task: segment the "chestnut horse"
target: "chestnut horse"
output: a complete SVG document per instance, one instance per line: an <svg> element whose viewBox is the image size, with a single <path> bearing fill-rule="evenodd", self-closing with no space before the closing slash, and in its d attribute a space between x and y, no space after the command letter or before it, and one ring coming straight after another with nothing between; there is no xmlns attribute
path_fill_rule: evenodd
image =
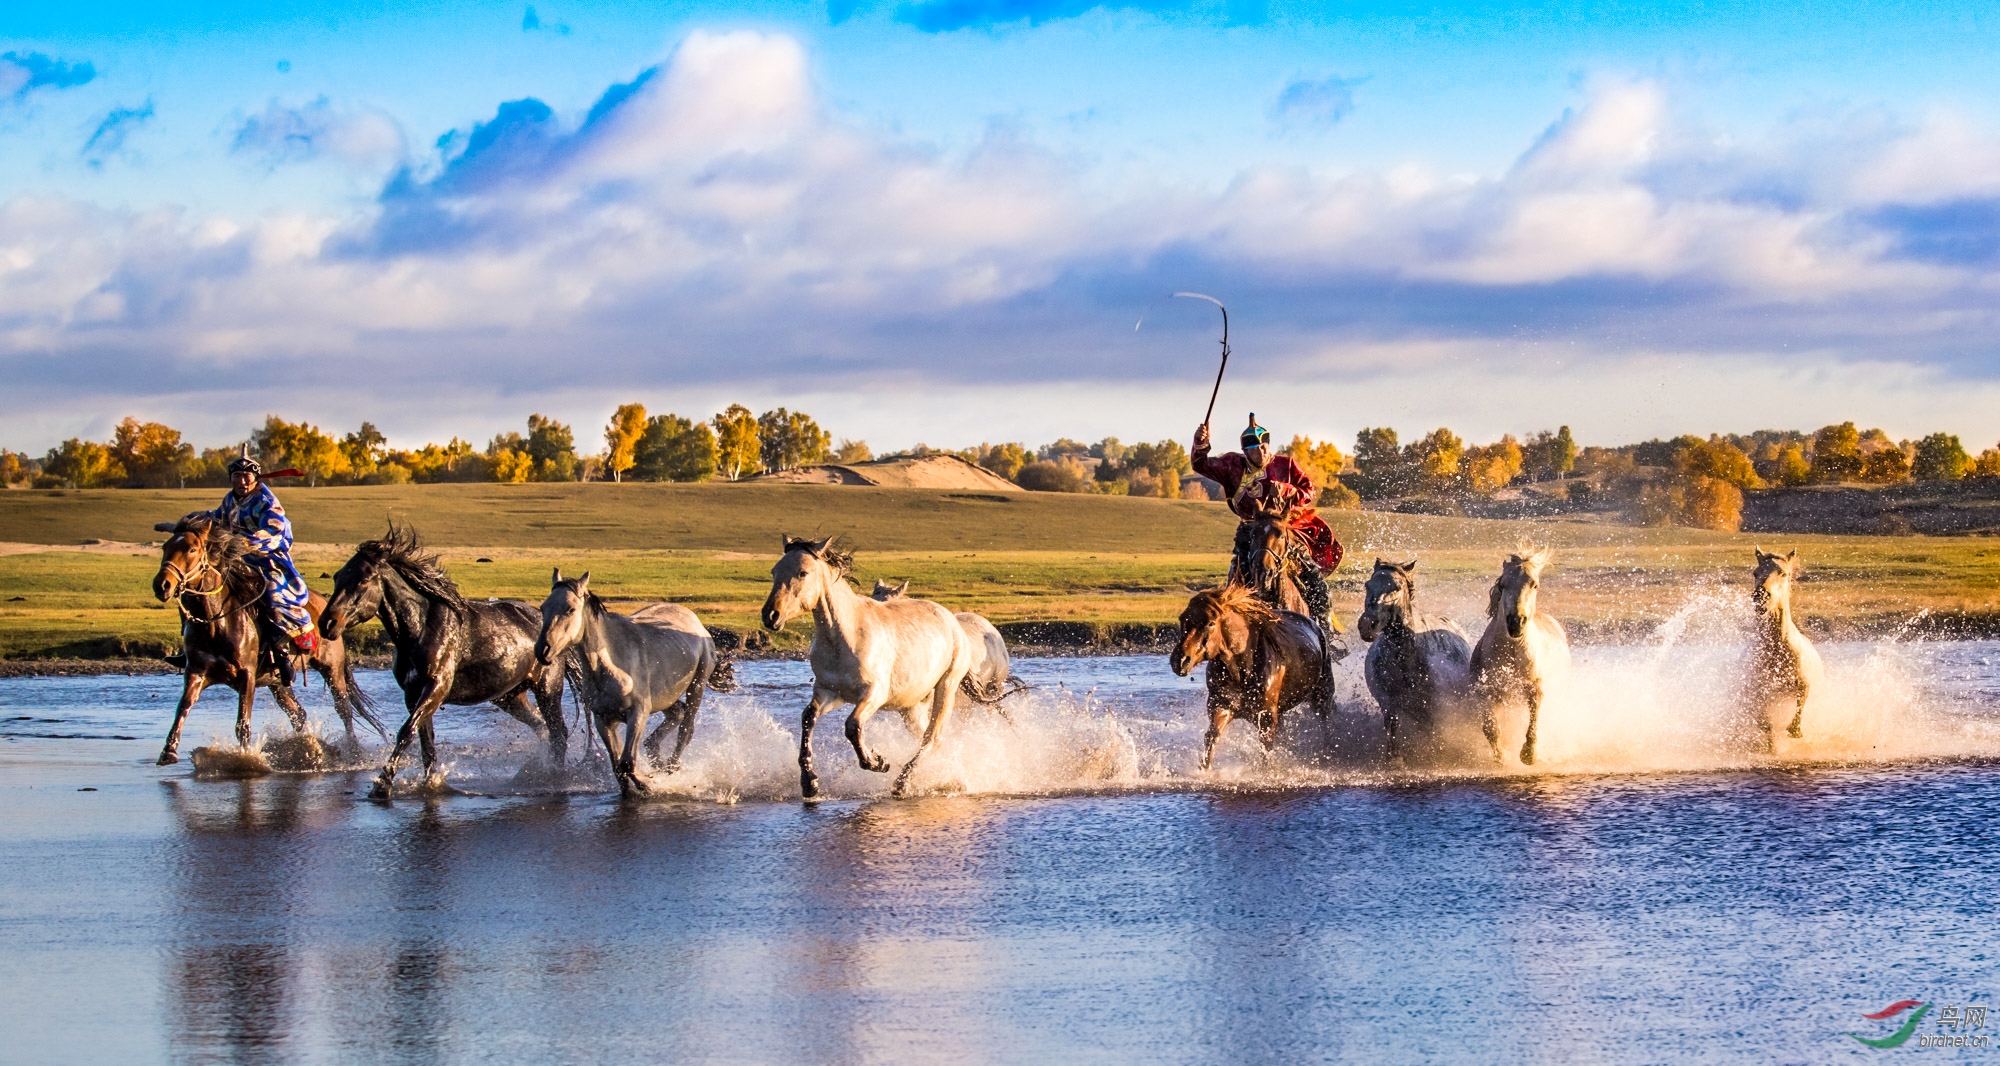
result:
<svg viewBox="0 0 2000 1066"><path fill-rule="evenodd" d="M1304 614L1272 608L1249 586L1230 584L1196 593L1179 617L1180 638L1169 658L1175 674L1186 677L1196 665L1205 663L1210 721L1199 766L1210 769L1216 744L1233 717L1247 717L1260 728L1266 750L1274 749L1285 711L1302 703L1311 703L1324 728L1333 704L1333 686L1319 630Z"/></svg>
<svg viewBox="0 0 2000 1066"><path fill-rule="evenodd" d="M162 546L162 561L152 586L161 602L173 601L182 616L186 659L182 695L157 765L173 764L187 714L208 684L222 683L238 693L236 737L240 746L249 747L255 688L267 686L298 732L308 729L307 713L264 649L268 640L276 654L295 654L289 642L270 632L262 620L266 578L244 559L250 548L248 540L206 512L195 512L174 523L158 523L156 529L170 534ZM337 638L320 640L307 663L324 677L351 744L356 744L353 719L356 713L387 738L368 698L357 688L345 644ZM317 593L310 593L307 609L317 622L326 601Z"/></svg>

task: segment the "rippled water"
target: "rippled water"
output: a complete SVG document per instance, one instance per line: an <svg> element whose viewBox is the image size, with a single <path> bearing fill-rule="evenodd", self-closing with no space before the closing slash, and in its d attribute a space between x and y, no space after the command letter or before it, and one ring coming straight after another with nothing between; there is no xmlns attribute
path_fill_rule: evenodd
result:
<svg viewBox="0 0 2000 1066"><path fill-rule="evenodd" d="M1852 1041L1894 1028L1859 1016L1899 999L1985 1005L1993 999L2000 876L1991 845L2000 805L2000 644L1834 645L1827 694L1808 711L1808 738L1770 758L1748 754L1728 710L1735 648L1675 641L1670 630L1655 647L1582 649L1576 676L1543 718L1543 765L1494 769L1474 751L1429 767L1387 770L1355 657L1343 666L1341 711L1326 728L1302 713L1267 758L1247 725L1234 726L1211 775L1195 772L1202 691L1152 658L1023 661L1032 689L998 713L970 709L918 782L930 795L893 802L883 776L858 771L836 724L819 732L818 762L832 802L798 804L794 739L807 674L802 663L743 664L743 691L709 698L685 770L658 803L619 804L599 757L583 759L562 788L520 782L538 747L521 726L492 709L448 709L438 720L455 794L379 806L361 800L366 771L207 782L151 763L177 691L171 678L0 680L0 1012L6 1061L1270 1061L1827 1061L1888 1055ZM233 708L217 696L197 707L184 748L229 734ZM872 740L894 760L914 746L893 716L877 717ZM383 674L363 677L388 707L401 705ZM258 728L282 720L262 699Z"/></svg>

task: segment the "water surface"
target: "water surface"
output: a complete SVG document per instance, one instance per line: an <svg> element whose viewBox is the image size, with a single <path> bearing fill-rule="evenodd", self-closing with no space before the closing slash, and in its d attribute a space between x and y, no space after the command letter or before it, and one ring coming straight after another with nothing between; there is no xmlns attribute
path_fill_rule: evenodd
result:
<svg viewBox="0 0 2000 1066"><path fill-rule="evenodd" d="M0 1006L8 1061L1297 1061L1861 1061L1884 1054L1848 1038L1894 1030L1859 1016L1897 1000L1990 1004L2000 881L1992 846L2000 793L2000 644L1830 647L1833 693L1802 743L1767 759L1725 738L1729 649L1703 646L1584 650L1575 684L1542 726L1548 757L1536 772L1469 761L1392 771L1379 763L1379 733L1347 663L1341 712L1325 729L1302 715L1272 758L1238 725L1210 776L1194 772L1201 692L1154 658L1028 661L1018 671L1037 686L1003 717L971 710L922 781L933 795L893 802L881 777L856 770L837 727L819 731L818 760L834 801L799 805L793 744L805 676L801 663L745 664L743 691L711 699L673 796L638 807L617 802L598 757L556 789L514 777L537 753L525 729L491 709L449 709L438 724L456 794L368 804L365 771L206 782L151 763L176 691L170 678L26 679L0 682ZM188 747L231 729L229 702L214 697L196 709ZM912 744L886 715L874 729L892 759ZM363 681L394 706L384 675Z"/></svg>

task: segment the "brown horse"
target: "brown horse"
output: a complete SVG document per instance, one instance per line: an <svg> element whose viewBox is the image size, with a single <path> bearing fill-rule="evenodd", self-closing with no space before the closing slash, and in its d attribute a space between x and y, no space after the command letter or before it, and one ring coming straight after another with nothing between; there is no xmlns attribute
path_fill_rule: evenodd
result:
<svg viewBox="0 0 2000 1066"><path fill-rule="evenodd" d="M1169 659L1175 674L1186 677L1195 666L1205 662L1210 720L1200 764L1204 771L1211 766L1215 746L1231 719L1248 716L1260 729L1266 750L1274 748L1285 711L1302 703L1311 703L1324 728L1333 703L1332 683L1318 628L1304 614L1274 609L1247 586L1234 584L1197 592L1179 618L1180 638Z"/></svg>
<svg viewBox="0 0 2000 1066"><path fill-rule="evenodd" d="M1239 565L1233 565L1230 582L1247 586L1267 603L1279 609L1308 616L1312 615L1294 575L1301 565L1308 565L1305 546L1282 516L1266 512L1249 524L1247 550Z"/></svg>
<svg viewBox="0 0 2000 1066"><path fill-rule="evenodd" d="M268 640L276 654L294 654L289 643L269 633L261 618L266 579L243 558L251 547L246 539L202 511L174 523L159 523L155 529L171 534L162 546L162 561L152 587L161 602L174 601L182 616L186 658L182 696L157 764L177 763L177 748L188 712L208 685L221 682L238 693L236 737L240 746L249 746L255 687L267 686L298 732L309 726L305 710L264 649ZM353 718L357 713L387 739L368 699L357 686L344 643L337 639L321 640L307 663L324 677L351 744L356 743ZM321 595L311 592L307 609L317 621L325 602Z"/></svg>

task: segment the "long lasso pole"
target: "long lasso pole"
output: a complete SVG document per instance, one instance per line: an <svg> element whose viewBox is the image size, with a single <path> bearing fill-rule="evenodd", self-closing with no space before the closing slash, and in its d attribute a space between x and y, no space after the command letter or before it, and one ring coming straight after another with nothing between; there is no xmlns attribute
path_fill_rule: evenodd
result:
<svg viewBox="0 0 2000 1066"><path fill-rule="evenodd" d="M1230 353L1228 334L1228 319L1226 306L1215 297L1195 292L1174 292L1161 299L1182 298L1190 298L1208 301L1218 307L1222 316L1221 361L1216 379L1202 424L1206 426L1210 424L1214 407ZM1133 329L1137 331L1143 323L1143 314Z"/></svg>

